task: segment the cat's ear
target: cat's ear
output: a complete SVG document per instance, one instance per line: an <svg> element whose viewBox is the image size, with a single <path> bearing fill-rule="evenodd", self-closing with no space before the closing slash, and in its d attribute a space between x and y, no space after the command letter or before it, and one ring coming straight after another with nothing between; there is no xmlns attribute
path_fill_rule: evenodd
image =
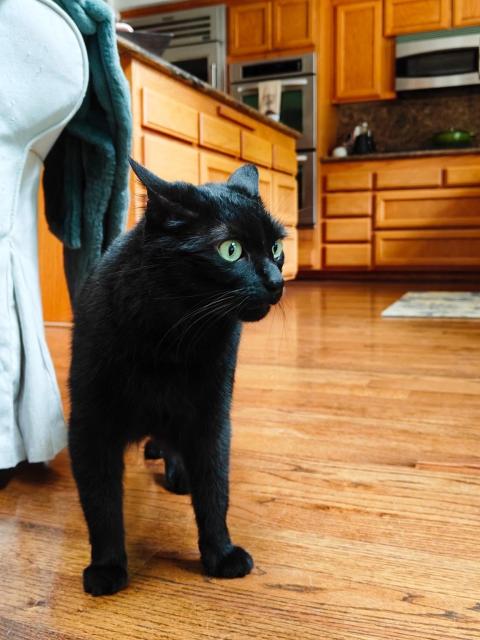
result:
<svg viewBox="0 0 480 640"><path fill-rule="evenodd" d="M250 164L246 164L239 168L231 175L227 181L227 186L244 194L250 197L260 197L259 188L259 176L257 166Z"/></svg>
<svg viewBox="0 0 480 640"><path fill-rule="evenodd" d="M135 161L130 157L130 164L135 174L147 190L148 202L145 214L147 222L150 226L173 230L182 228L188 222L195 219L199 216L191 207L195 207L196 189L193 185L181 182L170 182L163 180Z"/></svg>

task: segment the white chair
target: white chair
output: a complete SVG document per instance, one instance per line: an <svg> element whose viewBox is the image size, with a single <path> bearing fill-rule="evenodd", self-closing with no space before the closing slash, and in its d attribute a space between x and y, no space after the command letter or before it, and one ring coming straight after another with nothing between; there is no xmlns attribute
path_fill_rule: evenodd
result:
<svg viewBox="0 0 480 640"><path fill-rule="evenodd" d="M38 272L37 239L37 199L40 175L45 157L64 127L81 104L88 81L88 60L82 36L70 18L52 0L0 0L0 155L0 469L10 468L25 459L31 462L49 461L66 445L66 431L55 374L44 336Z"/></svg>

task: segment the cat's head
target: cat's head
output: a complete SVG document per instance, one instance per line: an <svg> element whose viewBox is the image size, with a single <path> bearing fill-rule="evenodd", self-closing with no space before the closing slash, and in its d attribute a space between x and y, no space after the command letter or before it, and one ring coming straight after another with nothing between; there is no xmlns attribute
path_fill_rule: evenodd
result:
<svg viewBox="0 0 480 640"><path fill-rule="evenodd" d="M134 172L147 189L148 199L145 214L145 244L149 261L155 263L157 254L159 267L167 270L173 286L177 292L193 299L198 296L218 303L218 309L227 316L233 316L245 321L254 321L263 318L282 296L284 283L281 271L284 263L282 240L285 236L285 228L266 211L259 194L258 171L254 165L244 165L232 174L226 182L206 184L198 187L182 182L169 183L159 178L132 160L131 164Z"/></svg>

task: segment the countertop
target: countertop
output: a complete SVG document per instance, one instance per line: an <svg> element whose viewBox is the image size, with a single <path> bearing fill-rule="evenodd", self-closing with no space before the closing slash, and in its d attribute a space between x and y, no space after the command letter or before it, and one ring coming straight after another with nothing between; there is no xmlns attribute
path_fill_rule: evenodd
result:
<svg viewBox="0 0 480 640"><path fill-rule="evenodd" d="M328 163L377 160L384 160L410 158L438 156L453 155L471 155L480 154L480 147L467 147L469 148L447 149L431 149L407 151L397 151L378 153L351 155L344 158L337 158L330 156L324 157L320 160L324 163Z"/></svg>
<svg viewBox="0 0 480 640"><path fill-rule="evenodd" d="M231 96L217 89L179 68L171 64L162 58L137 45L117 34L117 42L121 53L128 53L139 60L146 63L164 73L230 107L262 123L275 129L288 136L296 138L300 138L300 133L293 129L287 126L277 122L246 105L240 102Z"/></svg>

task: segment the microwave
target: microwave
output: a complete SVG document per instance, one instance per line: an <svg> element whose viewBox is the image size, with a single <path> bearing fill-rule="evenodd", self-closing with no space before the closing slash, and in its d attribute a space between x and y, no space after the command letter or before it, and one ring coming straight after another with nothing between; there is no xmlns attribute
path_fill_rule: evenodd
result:
<svg viewBox="0 0 480 640"><path fill-rule="evenodd" d="M402 91L480 85L480 28L468 28L459 30L439 31L409 36L398 37L396 41L396 91Z"/></svg>

